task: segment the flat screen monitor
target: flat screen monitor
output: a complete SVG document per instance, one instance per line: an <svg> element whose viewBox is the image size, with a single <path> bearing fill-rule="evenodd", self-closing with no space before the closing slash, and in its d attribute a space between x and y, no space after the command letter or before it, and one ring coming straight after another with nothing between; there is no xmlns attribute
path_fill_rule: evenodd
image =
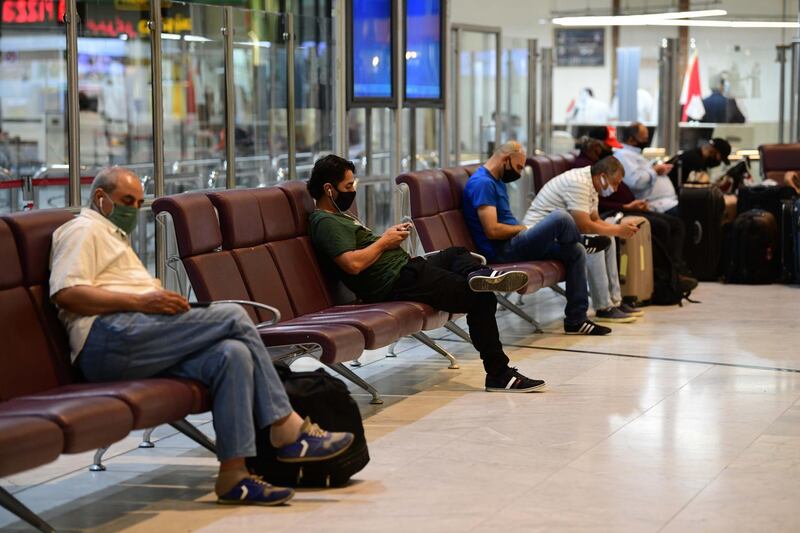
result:
<svg viewBox="0 0 800 533"><path fill-rule="evenodd" d="M442 77L443 51L442 42L444 17L442 0L405 0L405 99L409 105L443 105L443 88Z"/></svg>
<svg viewBox="0 0 800 533"><path fill-rule="evenodd" d="M396 99L393 89L395 76L394 67L394 37L395 33L394 12L394 0L351 0L348 4L349 55L348 68L348 91L350 107L360 107L374 105L392 105Z"/></svg>

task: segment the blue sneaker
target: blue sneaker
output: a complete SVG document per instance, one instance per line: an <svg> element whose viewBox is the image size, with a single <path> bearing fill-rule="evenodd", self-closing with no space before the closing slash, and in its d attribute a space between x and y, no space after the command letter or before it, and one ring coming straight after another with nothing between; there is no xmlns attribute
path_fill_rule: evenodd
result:
<svg viewBox="0 0 800 533"><path fill-rule="evenodd" d="M282 504L291 499L294 495L294 490L290 488L276 487L271 485L258 476L251 476L241 480L237 485L224 495L218 497L217 503L228 505L250 505L273 506Z"/></svg>
<svg viewBox="0 0 800 533"><path fill-rule="evenodd" d="M350 447L354 440L354 434L347 432L329 432L321 429L318 425L311 422L307 416L301 428L299 438L293 443L282 447L277 450L277 460L283 462L310 462L326 460L337 456L343 453Z"/></svg>

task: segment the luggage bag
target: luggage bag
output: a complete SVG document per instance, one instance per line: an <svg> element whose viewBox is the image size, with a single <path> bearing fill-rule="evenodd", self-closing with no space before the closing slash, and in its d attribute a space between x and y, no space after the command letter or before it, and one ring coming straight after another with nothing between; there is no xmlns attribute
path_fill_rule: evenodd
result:
<svg viewBox="0 0 800 533"><path fill-rule="evenodd" d="M628 239L620 239L620 265L619 269L621 290L623 298L638 305L645 305L651 302L654 286L652 245L650 224L646 218L637 216L628 216L623 218L621 222L632 222L639 225L639 231L632 237Z"/></svg>
<svg viewBox="0 0 800 533"><path fill-rule="evenodd" d="M719 277L720 260L722 248L722 222L725 209L725 203L722 192L716 185L698 184L685 184L682 188L680 194L680 214L686 228L686 235L684 253L684 260L695 278L701 281L716 281Z"/></svg>
<svg viewBox="0 0 800 533"><path fill-rule="evenodd" d="M773 283L779 276L778 233L779 235L777 222L773 214L765 210L755 209L740 214L731 226L727 248L724 277L727 283L756 284L766 284Z"/></svg>

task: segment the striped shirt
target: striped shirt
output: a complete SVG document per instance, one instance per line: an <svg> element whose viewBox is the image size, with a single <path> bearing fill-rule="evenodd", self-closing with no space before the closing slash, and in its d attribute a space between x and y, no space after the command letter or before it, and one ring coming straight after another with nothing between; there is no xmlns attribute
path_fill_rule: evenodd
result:
<svg viewBox="0 0 800 533"><path fill-rule="evenodd" d="M535 225L555 210L562 209L569 211L582 211L590 214L598 210L599 195L594 186L590 170L590 166L570 170L548 181L532 202L523 220L524 225L531 227Z"/></svg>

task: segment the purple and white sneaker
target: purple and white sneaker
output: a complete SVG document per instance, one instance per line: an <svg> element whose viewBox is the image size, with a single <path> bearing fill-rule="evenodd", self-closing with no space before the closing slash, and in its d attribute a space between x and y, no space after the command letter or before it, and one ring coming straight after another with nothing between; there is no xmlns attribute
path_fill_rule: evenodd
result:
<svg viewBox="0 0 800 533"><path fill-rule="evenodd" d="M225 494L218 497L217 503L227 505L249 505L274 506L282 504L291 499L294 495L294 490L290 488L279 487L273 486L257 476L251 476L243 479L233 488Z"/></svg>
<svg viewBox="0 0 800 533"><path fill-rule="evenodd" d="M322 429L316 424L312 423L307 416L301 427L298 439L293 443L283 446L277 450L277 460L288 463L321 461L333 458L343 453L350 447L354 440L354 434L347 432L329 432Z"/></svg>

